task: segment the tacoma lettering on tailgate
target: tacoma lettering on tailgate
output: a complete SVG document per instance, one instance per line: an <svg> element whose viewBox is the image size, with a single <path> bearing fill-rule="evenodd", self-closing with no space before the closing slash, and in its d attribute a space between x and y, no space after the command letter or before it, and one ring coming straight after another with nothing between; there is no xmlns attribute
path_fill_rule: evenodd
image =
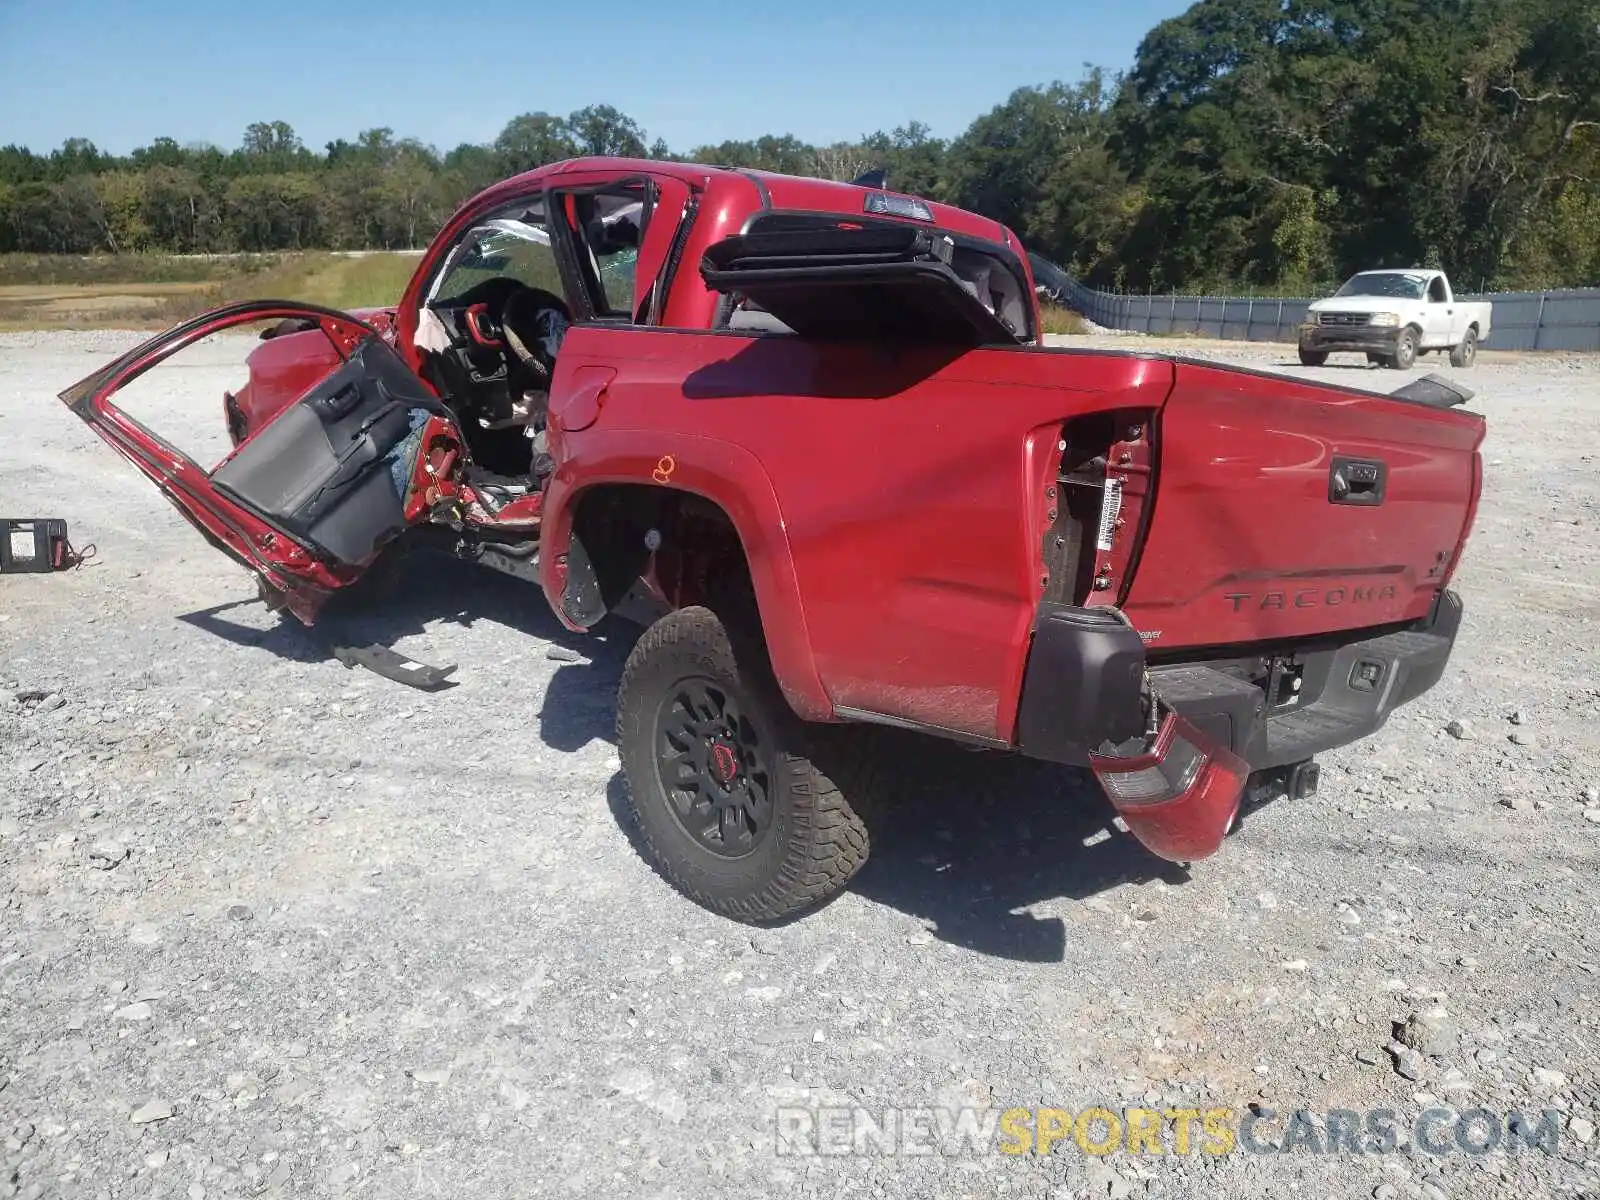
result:
<svg viewBox="0 0 1600 1200"><path fill-rule="evenodd" d="M1355 604L1391 600L1397 596L1395 585L1389 584L1378 587L1338 587L1330 589L1304 588L1292 591L1270 591L1262 593L1226 593L1223 598L1231 602L1233 613L1255 608L1261 610L1295 608L1331 607L1349 603Z"/></svg>

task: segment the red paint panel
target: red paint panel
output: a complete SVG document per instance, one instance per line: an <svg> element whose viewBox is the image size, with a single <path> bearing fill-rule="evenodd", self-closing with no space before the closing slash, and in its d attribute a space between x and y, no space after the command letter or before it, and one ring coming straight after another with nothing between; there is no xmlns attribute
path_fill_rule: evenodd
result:
<svg viewBox="0 0 1600 1200"><path fill-rule="evenodd" d="M775 651L793 663L809 661L832 706L868 710L983 737L1010 740L1022 666L1041 589L1040 543L1046 487L1054 468L1052 431L1066 418L1107 408L1157 408L1170 387L1172 364L1142 357L1014 350L973 352L953 359L939 349L808 344L799 340L577 327L564 344L551 413L588 364L616 367L604 408L592 427L551 439L559 470L544 504L546 538L577 485L600 477L644 482L663 453L676 458L672 485L715 498L735 492L719 480L734 457L758 467L762 484L741 487L773 496L771 516L745 523L731 510L753 564L790 560L804 621L762 612L770 639L804 639Z"/></svg>
<svg viewBox="0 0 1600 1200"><path fill-rule="evenodd" d="M562 429L575 432L586 428L596 420L605 401L608 387L616 372L610 367L590 365L581 367L568 376L559 410L552 410L551 417Z"/></svg>
<svg viewBox="0 0 1600 1200"><path fill-rule="evenodd" d="M262 342L248 355L249 382L235 397L249 434L255 432L339 367L343 359L327 337L318 329L282 335Z"/></svg>
<svg viewBox="0 0 1600 1200"><path fill-rule="evenodd" d="M585 489L611 483L639 483L651 480L666 455L672 457L671 487L706 498L724 509L739 535L749 564L773 667L786 698L800 716L814 720L830 719L834 708L816 673L807 624L782 513L770 480L753 454L741 445L675 430L615 428L598 438L592 428L574 435L555 422L550 428L550 450L558 465L543 494L540 559L544 594L559 619L575 630L561 608L574 511ZM559 362L553 397L563 389ZM636 391L634 395L648 403L648 392Z"/></svg>
<svg viewBox="0 0 1600 1200"><path fill-rule="evenodd" d="M1124 608L1153 648L1225 644L1363 628L1426 616L1463 536L1475 486L1475 453L1485 427L1476 416L1267 376L1181 362L1172 395L1158 421L1154 511ZM1382 461L1388 472L1384 502L1371 506L1333 504L1329 498L1330 466L1335 455Z"/></svg>
<svg viewBox="0 0 1600 1200"><path fill-rule="evenodd" d="M802 210L856 216L867 216L865 201L871 190L853 184L806 177L760 174L775 209ZM980 238L998 244L1005 244L1006 229L997 222L972 212L942 204L925 201L933 217L933 225L954 232Z"/></svg>

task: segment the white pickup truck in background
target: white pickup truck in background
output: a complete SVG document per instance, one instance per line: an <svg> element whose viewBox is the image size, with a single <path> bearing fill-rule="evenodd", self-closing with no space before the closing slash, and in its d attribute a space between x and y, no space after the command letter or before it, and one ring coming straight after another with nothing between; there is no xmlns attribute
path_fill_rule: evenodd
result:
<svg viewBox="0 0 1600 1200"><path fill-rule="evenodd" d="M1302 365L1322 366L1331 352L1365 353L1369 362L1408 370L1420 354L1448 350L1452 367L1471 367L1478 348L1491 334L1491 303L1458 301L1444 272L1423 269L1371 270L1355 274L1331 297L1313 302L1299 333L1299 355Z"/></svg>

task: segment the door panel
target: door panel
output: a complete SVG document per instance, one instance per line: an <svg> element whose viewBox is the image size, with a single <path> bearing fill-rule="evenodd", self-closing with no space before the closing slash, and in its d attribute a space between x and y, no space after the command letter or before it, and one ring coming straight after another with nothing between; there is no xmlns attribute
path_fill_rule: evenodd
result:
<svg viewBox="0 0 1600 1200"><path fill-rule="evenodd" d="M667 175L633 171L582 171L559 175L553 194L551 234L559 239L570 277L568 298L603 319L643 324L658 323L668 281L666 274L677 232L690 212L691 189L687 183ZM630 252L614 241L608 247L591 245L579 211L598 197L606 197L604 226L622 215L640 230Z"/></svg>
<svg viewBox="0 0 1600 1200"><path fill-rule="evenodd" d="M1426 325L1423 344L1430 349L1450 345L1452 338L1451 326L1453 318L1449 310L1451 306L1444 302L1429 301L1426 311Z"/></svg>
<svg viewBox="0 0 1600 1200"><path fill-rule="evenodd" d="M392 538L405 528L404 499L415 454L407 456L405 443L438 403L385 343L370 338L337 370L250 439L211 474L217 492L251 510L336 563L354 566L365 564Z"/></svg>
<svg viewBox="0 0 1600 1200"><path fill-rule="evenodd" d="M680 228L690 215L690 190L687 184L668 176L651 176L654 193L653 206L646 224L639 251L634 292L635 321L644 324L658 324L665 300L673 247L677 242Z"/></svg>
<svg viewBox="0 0 1600 1200"><path fill-rule="evenodd" d="M145 342L60 394L62 399L105 440L142 471L215 546L253 570L284 595L288 607L309 624L330 593L355 581L389 541L426 515L427 506L414 503L419 487L440 483L424 472L423 433L427 432L429 454L451 441L461 463L463 440L451 414L370 326L335 310L276 302L256 302L213 311ZM210 473L115 405L119 390L196 340L267 319L285 317L311 319L338 351L339 365L244 441Z"/></svg>
<svg viewBox="0 0 1600 1200"><path fill-rule="evenodd" d="M1453 344L1454 305L1449 301L1448 292L1435 280L1427 291L1425 300L1424 331L1423 346L1430 348L1437 348Z"/></svg>

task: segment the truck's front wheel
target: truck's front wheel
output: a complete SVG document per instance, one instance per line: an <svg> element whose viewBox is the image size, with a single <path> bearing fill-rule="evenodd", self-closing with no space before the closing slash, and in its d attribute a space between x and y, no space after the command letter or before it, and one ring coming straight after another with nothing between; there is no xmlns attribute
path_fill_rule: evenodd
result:
<svg viewBox="0 0 1600 1200"><path fill-rule="evenodd" d="M1395 349L1389 360L1389 366L1394 369L1409 370L1415 364L1419 349L1418 335L1415 329L1409 327L1402 330L1398 338Z"/></svg>
<svg viewBox="0 0 1600 1200"><path fill-rule="evenodd" d="M867 759L831 728L805 726L782 700L759 642L736 644L721 620L709 608L691 607L668 614L649 628L631 652L621 680L618 709L618 744L632 815L653 865L667 881L696 903L722 915L748 923L775 920L835 897L867 860L868 830L841 788L865 788Z"/></svg>

